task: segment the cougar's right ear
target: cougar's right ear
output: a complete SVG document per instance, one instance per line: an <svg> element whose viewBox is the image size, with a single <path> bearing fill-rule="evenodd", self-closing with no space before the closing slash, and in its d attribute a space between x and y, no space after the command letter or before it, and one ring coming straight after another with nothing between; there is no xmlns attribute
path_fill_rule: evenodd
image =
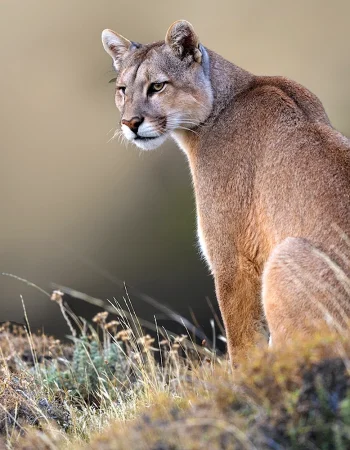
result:
<svg viewBox="0 0 350 450"><path fill-rule="evenodd" d="M124 55L134 44L130 41L122 36L109 29L105 29L102 33L102 43L105 50L112 58L114 62L114 66L117 71L119 67L121 59Z"/></svg>

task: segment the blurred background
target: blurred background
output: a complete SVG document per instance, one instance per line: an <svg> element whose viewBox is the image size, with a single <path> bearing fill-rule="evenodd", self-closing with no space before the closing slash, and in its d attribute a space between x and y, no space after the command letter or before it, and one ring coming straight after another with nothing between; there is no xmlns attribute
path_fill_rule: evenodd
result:
<svg viewBox="0 0 350 450"><path fill-rule="evenodd" d="M194 0L132 2L119 0L85 1L2 0L0 4L0 103L1 173L0 272L8 272L27 279L50 292L53 281L100 298L122 301L123 289L113 281L114 277L129 284L171 306L190 319L191 311L206 331L212 316L206 297L216 306L212 280L196 249L194 201L188 167L184 156L171 141L155 152L143 152L131 146L126 147L111 138L119 122L114 102L114 85L107 82L113 77L111 60L101 46L100 35L103 28L111 28L134 41L147 42L163 39L170 24L177 19L186 19L192 22L204 45L255 74L284 75L304 84L321 99L334 125L346 135L350 136L350 49L349 32L350 2L346 0L297 0L293 1L227 0L218 2ZM44 328L46 332L61 336L70 333L56 306L38 291L14 279L0 276L0 322L6 320L23 321L22 294L32 328ZM134 306L140 317L152 320L157 310L144 303L137 295L131 295ZM76 313L90 317L97 310L78 300L69 299L69 304Z"/></svg>

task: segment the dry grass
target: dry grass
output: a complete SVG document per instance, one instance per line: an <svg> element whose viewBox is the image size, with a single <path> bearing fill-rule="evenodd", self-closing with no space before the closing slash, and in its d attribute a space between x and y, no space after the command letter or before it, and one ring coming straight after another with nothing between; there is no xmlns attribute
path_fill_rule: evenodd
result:
<svg viewBox="0 0 350 450"><path fill-rule="evenodd" d="M204 449L329 449L344 450L350 447L350 342L345 336L341 338L326 330L307 342L297 339L288 347L272 351L266 347L253 349L247 359L240 361L233 372L225 357L219 357L209 348L196 346L189 336L171 336L161 329L153 336L143 333L136 316L133 312L128 320L120 310L118 320L109 320L108 311L103 311L94 317L91 324L72 315L63 303L61 293L55 293L52 299L58 303L75 335L72 345L63 344L51 337L31 334L16 326L4 325L0 331L0 344L2 351L0 361L0 431L4 439L0 447L18 449L118 449L151 450Z"/></svg>

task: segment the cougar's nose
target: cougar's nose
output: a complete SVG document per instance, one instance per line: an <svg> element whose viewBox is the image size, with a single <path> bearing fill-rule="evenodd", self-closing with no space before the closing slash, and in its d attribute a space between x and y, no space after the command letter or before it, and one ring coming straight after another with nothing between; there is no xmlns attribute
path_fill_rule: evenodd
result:
<svg viewBox="0 0 350 450"><path fill-rule="evenodd" d="M122 124L127 126L136 134L137 134L139 126L141 125L144 119L139 117L133 117L132 119L128 120L124 119L122 120Z"/></svg>

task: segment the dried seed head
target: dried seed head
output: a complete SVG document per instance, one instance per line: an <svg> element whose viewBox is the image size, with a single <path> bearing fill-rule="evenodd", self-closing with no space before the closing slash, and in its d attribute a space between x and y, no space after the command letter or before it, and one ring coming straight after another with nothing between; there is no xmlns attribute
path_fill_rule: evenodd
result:
<svg viewBox="0 0 350 450"><path fill-rule="evenodd" d="M59 290L54 290L52 293L51 297L51 301L58 302L56 303L60 303L62 302L64 293Z"/></svg>
<svg viewBox="0 0 350 450"><path fill-rule="evenodd" d="M187 335L182 334L181 336L176 336L174 339L174 343L182 344L187 338Z"/></svg>
<svg viewBox="0 0 350 450"><path fill-rule="evenodd" d="M136 342L143 346L143 351L153 350L153 347L152 349L151 344L156 340L153 338L148 334L144 336L139 338Z"/></svg>
<svg viewBox="0 0 350 450"><path fill-rule="evenodd" d="M102 324L104 325L108 316L109 313L106 311L105 311L97 313L93 318L92 321L102 326Z"/></svg>
<svg viewBox="0 0 350 450"><path fill-rule="evenodd" d="M130 338L132 334L132 330L130 329L126 329L118 332L116 336L115 335L116 340L126 341L130 340Z"/></svg>
<svg viewBox="0 0 350 450"><path fill-rule="evenodd" d="M137 340L137 343L144 345L147 345L154 342L156 340L149 335L146 335L141 337Z"/></svg>
<svg viewBox="0 0 350 450"><path fill-rule="evenodd" d="M105 330L108 330L112 333L116 332L117 328L120 324L120 322L114 320L107 323L104 326Z"/></svg>

